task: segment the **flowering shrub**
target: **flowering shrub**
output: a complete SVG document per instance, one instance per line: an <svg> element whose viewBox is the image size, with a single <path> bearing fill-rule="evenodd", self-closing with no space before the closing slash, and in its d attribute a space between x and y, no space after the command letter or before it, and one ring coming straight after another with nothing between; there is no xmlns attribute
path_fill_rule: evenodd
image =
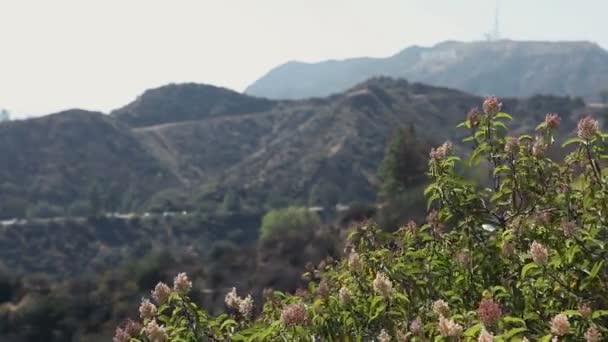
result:
<svg viewBox="0 0 608 342"><path fill-rule="evenodd" d="M411 222L394 233L381 232L373 221L359 225L350 233L344 260L329 262L305 275L314 279L307 290L298 291L296 296L267 290L263 304L254 303L250 296L241 299L235 288L225 296L228 313L211 318L187 297L192 284L183 273L177 277L173 288L160 284L152 294L159 307L143 299L140 310L143 325L131 321L117 330L115 341L231 341L581 341L595 342L608 339L608 252L605 245L608 240L608 176L602 160L608 158L606 138L595 119L586 116L578 123L577 136L562 143L569 151L560 163L547 158L547 152L556 145L553 132L560 124L560 117L552 113L537 127L535 136L508 137L506 123L511 120L496 97L490 97L460 125L471 133L464 141L474 146L466 161L455 155L456 146L448 142L430 151L429 172L432 182L425 191L429 209L426 223L421 225ZM465 167L477 167L483 161L491 168L491 184L478 184L462 178L460 170ZM251 311L257 304L262 311L254 318Z"/></svg>

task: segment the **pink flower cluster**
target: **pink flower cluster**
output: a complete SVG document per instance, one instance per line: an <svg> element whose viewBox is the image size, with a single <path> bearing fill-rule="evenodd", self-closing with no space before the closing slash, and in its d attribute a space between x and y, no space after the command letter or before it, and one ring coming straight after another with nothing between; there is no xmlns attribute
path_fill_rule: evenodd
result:
<svg viewBox="0 0 608 342"><path fill-rule="evenodd" d="M348 266L351 271L356 272L360 270L362 266L360 258L358 253L354 251L353 251L349 254L348 261Z"/></svg>
<svg viewBox="0 0 608 342"><path fill-rule="evenodd" d="M586 342L600 342L602 339L602 335L597 326L598 325L592 324L587 330L584 335L585 336Z"/></svg>
<svg viewBox="0 0 608 342"><path fill-rule="evenodd" d="M418 231L418 227L416 223L412 220L409 220L407 224L401 227L400 227L399 231L402 232L409 233L415 235Z"/></svg>
<svg viewBox="0 0 608 342"><path fill-rule="evenodd" d="M149 299L142 299L139 309L140 318L144 319L145 320L153 319L156 314L157 310L156 306L152 303L151 303Z"/></svg>
<svg viewBox="0 0 608 342"><path fill-rule="evenodd" d="M477 126L479 124L480 120L480 114L481 114L478 107L473 107L467 114L467 120L470 126L473 127Z"/></svg>
<svg viewBox="0 0 608 342"><path fill-rule="evenodd" d="M387 276L380 272L378 272L373 282L373 287L376 292L380 294L385 298L390 298L393 292L393 287L392 283Z"/></svg>
<svg viewBox="0 0 608 342"><path fill-rule="evenodd" d="M145 333L148 338L150 342L164 342L168 341L168 337L166 332L163 326L159 326L154 319L148 323L144 329Z"/></svg>
<svg viewBox="0 0 608 342"><path fill-rule="evenodd" d="M148 299L143 298L138 310L140 317L147 324L144 328L144 332L150 342L164 342L168 340L168 336L163 326L159 326L155 319L158 310L157 306ZM164 283L160 281L151 292L151 295L158 305L163 305L168 302L173 292L176 292L183 295L188 293L192 287L192 283L188 278L187 274L182 272L177 275L174 280L173 289ZM128 342L131 338L139 336L141 328L139 324L129 321L124 328L117 328L112 342Z"/></svg>
<svg viewBox="0 0 608 342"><path fill-rule="evenodd" d="M502 315L502 310L500 304L492 298L483 298L480 302L477 312L480 320L483 324L487 326L491 326L497 323L500 319Z"/></svg>
<svg viewBox="0 0 608 342"><path fill-rule="evenodd" d="M410 324L410 331L413 335L417 336L423 333L423 325L422 321L420 317L415 318Z"/></svg>
<svg viewBox="0 0 608 342"><path fill-rule="evenodd" d="M560 227L563 233L566 237L570 238L574 236L578 230L578 227L575 221L569 221L565 219L561 221L561 223Z"/></svg>
<svg viewBox="0 0 608 342"><path fill-rule="evenodd" d="M449 156L452 153L454 146L451 142L447 141L443 143L443 144L436 148L432 148L430 154L430 156L432 159L437 161L442 160Z"/></svg>
<svg viewBox="0 0 608 342"><path fill-rule="evenodd" d="M351 302L352 297L352 293L347 287L343 286L339 291L338 295L340 302L344 305L345 305Z"/></svg>
<svg viewBox="0 0 608 342"><path fill-rule="evenodd" d="M558 114L554 113L549 113L545 115L545 120L544 122L546 127L550 129L555 129L560 126L561 120L561 119Z"/></svg>
<svg viewBox="0 0 608 342"><path fill-rule="evenodd" d="M163 282L159 282L151 293L151 295L159 305L161 305L165 304L168 300L172 292L171 288L164 283Z"/></svg>
<svg viewBox="0 0 608 342"><path fill-rule="evenodd" d="M493 342L495 338L496 337L485 329L483 329L480 334L478 340L478 342Z"/></svg>
<svg viewBox="0 0 608 342"><path fill-rule="evenodd" d="M440 333L443 337L460 337L463 332L463 327L459 324L456 323L451 319L446 318L442 316L439 319L439 323L438 325Z"/></svg>
<svg viewBox="0 0 608 342"><path fill-rule="evenodd" d="M183 272L177 275L174 280L174 291L178 292L180 294L186 294L190 291L192 287L192 283L188 278L187 274Z"/></svg>
<svg viewBox="0 0 608 342"><path fill-rule="evenodd" d="M237 292L235 287L233 287L230 292L226 294L224 299L226 306L237 311L244 317L248 317L251 315L253 307L253 300L250 294L246 298L242 298L238 296Z"/></svg>
<svg viewBox="0 0 608 342"><path fill-rule="evenodd" d="M563 336L568 334L570 330L570 324L566 315L562 314L557 314L559 315L554 316L552 320L551 321L551 333L556 336Z"/></svg>
<svg viewBox="0 0 608 342"><path fill-rule="evenodd" d="M433 312L441 316L446 317L449 315L450 311L448 303L441 299L439 299L434 302L432 306Z"/></svg>
<svg viewBox="0 0 608 342"><path fill-rule="evenodd" d="M294 304L289 304L284 307L281 313L281 321L287 326L304 325L308 323L308 313L304 304L302 303L292 303Z"/></svg>
<svg viewBox="0 0 608 342"><path fill-rule="evenodd" d="M499 112L502 108L502 104L496 96L489 96L484 100L483 105L483 109L486 114L493 115Z"/></svg>
<svg viewBox="0 0 608 342"><path fill-rule="evenodd" d="M599 132L599 122L590 116L586 116L580 120L577 125L577 135L582 139L586 140L590 140L596 136Z"/></svg>
<svg viewBox="0 0 608 342"><path fill-rule="evenodd" d="M123 328L119 327L115 330L115 335L113 338L112 342L129 342L132 337L136 337L139 335L141 328L142 328L140 324L135 322L131 320L127 320Z"/></svg>
<svg viewBox="0 0 608 342"><path fill-rule="evenodd" d="M547 249L541 244L536 241L535 241L531 244L529 252L534 262L540 265L543 265L547 263L549 254Z"/></svg>

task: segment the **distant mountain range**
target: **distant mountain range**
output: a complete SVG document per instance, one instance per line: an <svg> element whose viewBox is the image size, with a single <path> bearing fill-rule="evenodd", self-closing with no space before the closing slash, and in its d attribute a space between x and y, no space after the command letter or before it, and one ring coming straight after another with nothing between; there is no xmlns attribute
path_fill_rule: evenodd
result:
<svg viewBox="0 0 608 342"><path fill-rule="evenodd" d="M497 41L464 42L448 41L429 47L412 46L388 58L357 58L342 60L333 60L316 63L288 62L273 69L246 89L247 94L275 99L296 99L325 96L343 91L373 76L386 76L403 78L432 85L449 87L484 96L494 94L499 96L524 97L540 94L579 96L589 99L597 99L600 91L608 88L608 52L596 44L587 42L545 42L501 40Z"/></svg>
<svg viewBox="0 0 608 342"><path fill-rule="evenodd" d="M446 139L458 140L461 133L454 127L471 107L480 104L481 98L460 91L387 78L374 78L333 96L316 99L285 101L266 100L207 85L193 84L170 85L147 91L132 103L107 115L79 110L71 110L39 118L3 123L0 127L0 213L6 217L21 216L28 207L37 203L51 203L64 209L76 205L103 206L103 210L179 209L217 208L221 204L232 210L236 208L264 208L298 203L316 204L311 198L329 198L333 201L373 200L377 189L376 173L388 141L397 128L412 124L420 136L438 143ZM518 118L519 127L533 127L549 110L562 113L564 129L572 128L579 114L585 111L585 104L578 98L538 96L527 99L505 99L505 109Z"/></svg>

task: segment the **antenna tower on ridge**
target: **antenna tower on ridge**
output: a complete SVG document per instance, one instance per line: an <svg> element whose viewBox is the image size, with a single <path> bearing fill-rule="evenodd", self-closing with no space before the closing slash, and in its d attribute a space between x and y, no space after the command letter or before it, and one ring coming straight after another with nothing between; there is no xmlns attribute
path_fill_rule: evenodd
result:
<svg viewBox="0 0 608 342"><path fill-rule="evenodd" d="M498 40L500 39L499 20L499 4L498 0L497 0L496 5L495 14L494 29L493 36L493 40Z"/></svg>
<svg viewBox="0 0 608 342"><path fill-rule="evenodd" d="M497 0L496 3L494 22L494 24L493 29L489 32L485 34L487 40L490 41L496 41L501 39L499 21L499 1Z"/></svg>

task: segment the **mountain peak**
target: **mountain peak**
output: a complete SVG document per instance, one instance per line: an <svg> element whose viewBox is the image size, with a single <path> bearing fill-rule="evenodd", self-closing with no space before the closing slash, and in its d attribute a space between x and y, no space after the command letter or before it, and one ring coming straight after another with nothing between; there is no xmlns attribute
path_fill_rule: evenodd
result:
<svg viewBox="0 0 608 342"><path fill-rule="evenodd" d="M229 89L205 84L189 83L171 84L148 90L141 95L134 101L123 107L113 111L110 115L131 126L137 127L192 120L198 120L210 117L228 115L235 115L266 110L273 105L273 101L242 94Z"/></svg>

